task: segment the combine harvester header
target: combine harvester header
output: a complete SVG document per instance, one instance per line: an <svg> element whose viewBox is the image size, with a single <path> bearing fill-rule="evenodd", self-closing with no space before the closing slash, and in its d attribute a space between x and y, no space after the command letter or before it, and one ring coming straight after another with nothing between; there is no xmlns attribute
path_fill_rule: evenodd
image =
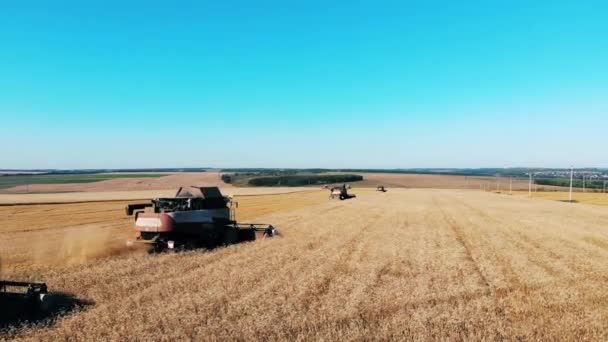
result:
<svg viewBox="0 0 608 342"><path fill-rule="evenodd" d="M0 280L0 325L12 323L20 321L29 321L37 318L44 309L45 298L47 295L47 287L45 283L21 282Z"/></svg>

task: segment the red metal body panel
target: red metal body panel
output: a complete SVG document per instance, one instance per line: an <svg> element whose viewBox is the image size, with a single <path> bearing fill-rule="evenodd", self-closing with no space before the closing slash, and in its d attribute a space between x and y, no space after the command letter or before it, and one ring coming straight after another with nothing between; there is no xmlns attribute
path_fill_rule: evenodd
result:
<svg viewBox="0 0 608 342"><path fill-rule="evenodd" d="M127 215L135 214L135 222L134 229L140 233L139 242L154 244L157 248L198 247L213 248L218 246L259 239L276 235L276 230L270 224L236 223L233 218L232 212L233 208L230 199L223 197L217 188L204 188L180 189L175 198L160 198L152 200L150 204L144 203L127 205L126 210Z"/></svg>

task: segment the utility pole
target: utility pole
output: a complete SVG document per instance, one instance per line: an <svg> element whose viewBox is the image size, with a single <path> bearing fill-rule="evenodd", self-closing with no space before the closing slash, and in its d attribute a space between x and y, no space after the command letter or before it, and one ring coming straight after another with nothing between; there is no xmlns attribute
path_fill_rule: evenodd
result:
<svg viewBox="0 0 608 342"><path fill-rule="evenodd" d="M512 195L512 177L510 177L509 190L509 194Z"/></svg>
<svg viewBox="0 0 608 342"><path fill-rule="evenodd" d="M607 181L605 180L604 181L603 191L605 195L606 193L606 185Z"/></svg>
<svg viewBox="0 0 608 342"><path fill-rule="evenodd" d="M533 196L532 195L532 172L530 172L529 175L529 197Z"/></svg>
<svg viewBox="0 0 608 342"><path fill-rule="evenodd" d="M573 180L573 175L574 169L572 165L571 170L570 180L569 197L569 202L572 202L572 198Z"/></svg>
<svg viewBox="0 0 608 342"><path fill-rule="evenodd" d="M583 172L583 179L582 177L583 181L583 192L586 192L585 185L585 175Z"/></svg>

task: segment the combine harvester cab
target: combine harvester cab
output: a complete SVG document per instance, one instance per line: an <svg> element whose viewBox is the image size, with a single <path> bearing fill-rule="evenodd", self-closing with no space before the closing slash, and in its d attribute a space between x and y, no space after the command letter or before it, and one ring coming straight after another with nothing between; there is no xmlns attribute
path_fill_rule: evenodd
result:
<svg viewBox="0 0 608 342"><path fill-rule="evenodd" d="M42 283L19 282L0 280L0 326L21 321L29 321L37 319L45 310L46 303L47 289L46 284Z"/></svg>
<svg viewBox="0 0 608 342"><path fill-rule="evenodd" d="M337 199L343 200L352 198L356 197L356 195L348 194L348 188L346 184L344 184L340 186L335 186L330 188L330 199L334 199L339 198Z"/></svg>
<svg viewBox="0 0 608 342"><path fill-rule="evenodd" d="M235 219L233 202L230 198L223 196L218 187L191 187L187 189L180 188L175 197L153 199L151 203L126 205L126 215L135 215L135 229L139 234L137 241L153 245L156 250L183 248L211 248L275 236L277 232L273 226L268 224L246 223L237 223Z"/></svg>

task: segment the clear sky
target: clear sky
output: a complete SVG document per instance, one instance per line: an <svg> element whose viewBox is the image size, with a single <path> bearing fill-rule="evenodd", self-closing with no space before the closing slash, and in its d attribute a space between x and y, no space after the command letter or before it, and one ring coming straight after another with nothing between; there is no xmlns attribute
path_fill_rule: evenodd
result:
<svg viewBox="0 0 608 342"><path fill-rule="evenodd" d="M0 168L92 168L208 166L221 167L348 167L365 168L541 166L545 167L608 166L608 2L604 1L232 1L23 1L0 1Z"/></svg>

